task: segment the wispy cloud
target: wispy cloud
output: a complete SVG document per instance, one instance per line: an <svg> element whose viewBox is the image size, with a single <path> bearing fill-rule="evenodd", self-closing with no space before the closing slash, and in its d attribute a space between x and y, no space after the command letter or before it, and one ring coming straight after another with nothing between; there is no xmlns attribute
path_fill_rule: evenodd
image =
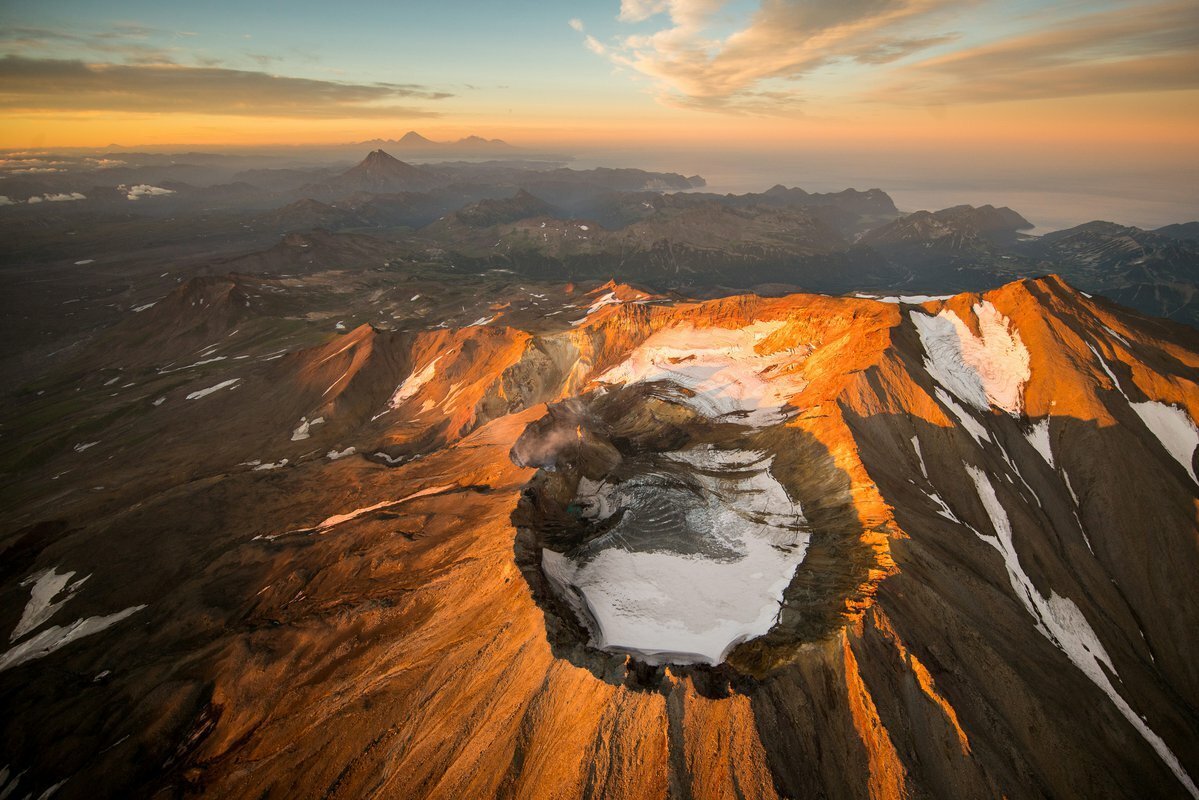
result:
<svg viewBox="0 0 1199 800"><path fill-rule="evenodd" d="M153 30L135 25L121 25L108 30L87 32L73 32L69 30L19 26L0 28L0 50L6 54L32 56L46 56L72 49L77 53L81 51L138 63L167 63L173 60L171 49L147 42ZM173 38L169 34L161 38Z"/></svg>
<svg viewBox="0 0 1199 800"><path fill-rule="evenodd" d="M937 104L996 101L1199 88L1199 6L1192 0L1185 0L1116 9L1069 19L1044 29L971 49L917 62L897 71L872 97L892 102Z"/></svg>
<svg viewBox="0 0 1199 800"><path fill-rule="evenodd" d="M974 0L760 0L749 14L727 0L622 0L617 20L652 31L625 34L604 42L585 36L586 47L647 79L664 104L734 113L795 114L819 88L825 68L838 67L841 77L840 90L852 85L849 99L910 104L964 103L1126 91L1199 87L1199 8L1194 0L1170 0L1156 4L1132 3L1100 13L1080 14L1078 4L1047 7L1044 13L1023 18L1023 29L983 45L969 44L952 29L961 14L981 13L986 6Z"/></svg>
<svg viewBox="0 0 1199 800"><path fill-rule="evenodd" d="M587 34L584 38L584 43L586 47L594 53L602 56L607 54L607 48L597 39L593 36Z"/></svg>
<svg viewBox="0 0 1199 800"><path fill-rule="evenodd" d="M889 63L953 38L947 33L913 35L910 29L918 19L926 27L935 15L960 5L954 0L762 0L756 10L730 33L719 35L713 32L728 24L727 0L623 0L618 20L640 24L664 14L669 23L655 33L624 35L603 52L615 62L652 79L664 103L732 112L767 113L794 113L803 103L801 88L796 82L820 68L837 61L877 64Z"/></svg>
<svg viewBox="0 0 1199 800"><path fill-rule="evenodd" d="M371 83L348 83L271 75L264 72L207 67L191 67L165 63L139 64L88 64L78 60L40 59L11 55L0 58L0 109L35 111L105 111L190 113L226 115L325 118L438 116L436 111L407 105L414 101L437 101L453 95L416 84Z"/></svg>
<svg viewBox="0 0 1199 800"><path fill-rule="evenodd" d="M246 57L250 59L264 68L268 67L272 64L284 60L281 56L257 53L245 53Z"/></svg>

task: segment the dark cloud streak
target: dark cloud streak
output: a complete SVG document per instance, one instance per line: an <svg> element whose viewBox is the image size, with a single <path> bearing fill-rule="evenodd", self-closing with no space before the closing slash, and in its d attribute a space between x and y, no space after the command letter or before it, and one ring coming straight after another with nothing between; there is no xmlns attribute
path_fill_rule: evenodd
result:
<svg viewBox="0 0 1199 800"><path fill-rule="evenodd" d="M442 100L453 95L414 84L359 84L270 75L264 72L211 67L193 67L161 63L139 64L88 64L78 60L28 58L10 54L0 59L0 109L35 111L99 111L148 112L308 118L394 117L438 116L438 112L395 103Z"/></svg>

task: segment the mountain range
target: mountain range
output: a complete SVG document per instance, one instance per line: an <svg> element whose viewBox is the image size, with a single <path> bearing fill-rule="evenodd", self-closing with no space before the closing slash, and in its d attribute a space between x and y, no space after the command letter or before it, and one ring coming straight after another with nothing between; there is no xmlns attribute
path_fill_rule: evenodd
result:
<svg viewBox="0 0 1199 800"><path fill-rule="evenodd" d="M367 147L377 149L387 148L400 152L416 152L425 153L433 151L447 153L466 151L481 152L489 154L501 154L507 152L516 152L517 148L500 139L489 139L475 135L469 135L454 141L437 141L431 140L415 131L409 131L398 139L375 139L358 143L358 147Z"/></svg>

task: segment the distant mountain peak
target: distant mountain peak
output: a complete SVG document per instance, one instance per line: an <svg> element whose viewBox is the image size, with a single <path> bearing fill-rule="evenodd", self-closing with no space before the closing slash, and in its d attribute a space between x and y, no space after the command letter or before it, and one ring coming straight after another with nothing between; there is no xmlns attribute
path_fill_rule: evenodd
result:
<svg viewBox="0 0 1199 800"><path fill-rule="evenodd" d="M432 145L436 143L415 131L408 131L398 142L404 145Z"/></svg>
<svg viewBox="0 0 1199 800"><path fill-rule="evenodd" d="M381 149L377 149L369 152L362 162L357 166L363 166L389 164L403 164L403 162Z"/></svg>
<svg viewBox="0 0 1199 800"><path fill-rule="evenodd" d="M431 139L411 129L399 139L372 139L358 144L375 147L387 146L402 150L452 151L456 149L495 150L517 149L501 139L490 139L473 134L453 141L440 141Z"/></svg>
<svg viewBox="0 0 1199 800"><path fill-rule="evenodd" d="M391 177L408 177L419 172L419 168L398 159L381 149L376 149L369 152L367 156L354 167L347 171L346 175L367 175Z"/></svg>
<svg viewBox="0 0 1199 800"><path fill-rule="evenodd" d="M400 160L381 149L374 149L364 159L341 175L334 179L333 184L345 191L360 191L373 192L419 190L429 187L435 180L424 169Z"/></svg>

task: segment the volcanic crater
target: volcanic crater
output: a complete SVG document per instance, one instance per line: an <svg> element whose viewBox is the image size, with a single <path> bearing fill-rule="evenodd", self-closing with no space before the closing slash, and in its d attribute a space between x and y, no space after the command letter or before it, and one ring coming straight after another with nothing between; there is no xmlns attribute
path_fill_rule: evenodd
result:
<svg viewBox="0 0 1199 800"><path fill-rule="evenodd" d="M547 635L556 654L610 682L654 690L671 675L689 673L717 693L791 661L805 643L826 640L845 623L840 611L864 580L874 554L861 545L861 528L849 494L849 482L820 443L783 420L767 428L744 425L744 416L704 414L693 389L665 380L604 387L549 406L545 416L529 425L510 451L514 463L538 468L513 511L516 561L546 619Z"/></svg>

